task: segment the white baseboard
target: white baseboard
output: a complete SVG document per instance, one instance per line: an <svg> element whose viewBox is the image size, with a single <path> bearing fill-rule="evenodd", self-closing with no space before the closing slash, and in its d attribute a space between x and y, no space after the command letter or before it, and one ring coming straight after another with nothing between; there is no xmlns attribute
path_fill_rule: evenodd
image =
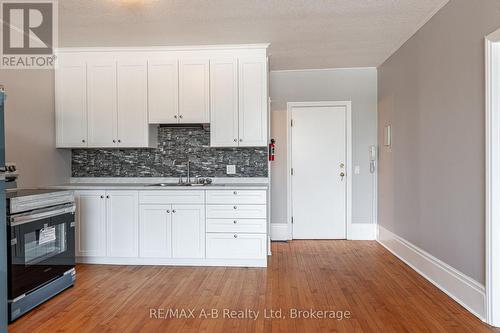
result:
<svg viewBox="0 0 500 333"><path fill-rule="evenodd" d="M271 226L271 240L274 241L285 241L289 240L289 237L288 224L282 224L272 223Z"/></svg>
<svg viewBox="0 0 500 333"><path fill-rule="evenodd" d="M232 267L267 267L267 257L263 259L199 259L161 258L130 258L108 257L76 257L76 263L93 264L122 265L154 265L177 266L209 266Z"/></svg>
<svg viewBox="0 0 500 333"><path fill-rule="evenodd" d="M484 321L485 319L485 287L478 282L426 252L413 244L378 225L378 242L417 272L432 283L473 314Z"/></svg>
<svg viewBox="0 0 500 333"><path fill-rule="evenodd" d="M375 240L376 238L376 229L377 225L372 223L353 223L348 226L349 230L348 235L348 240Z"/></svg>

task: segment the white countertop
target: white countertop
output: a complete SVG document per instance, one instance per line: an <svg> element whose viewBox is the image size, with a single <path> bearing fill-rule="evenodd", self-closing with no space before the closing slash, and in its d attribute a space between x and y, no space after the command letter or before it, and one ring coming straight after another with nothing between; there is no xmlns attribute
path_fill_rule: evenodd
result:
<svg viewBox="0 0 500 333"><path fill-rule="evenodd" d="M152 184L167 183L175 184L178 180L170 178L89 178L72 178L69 183L46 186L43 188L56 189L81 190L171 190L219 190L223 189L256 190L267 190L270 185L261 178L229 178L231 179L218 178L214 179L214 183L206 186L152 186Z"/></svg>
<svg viewBox="0 0 500 333"><path fill-rule="evenodd" d="M268 190L268 184L260 184L256 183L252 184L245 183L241 184L236 183L226 184L214 184L203 186L152 186L148 183L95 183L69 183L65 184L55 185L43 187L50 189L86 190L163 190L219 190L228 189L251 190Z"/></svg>

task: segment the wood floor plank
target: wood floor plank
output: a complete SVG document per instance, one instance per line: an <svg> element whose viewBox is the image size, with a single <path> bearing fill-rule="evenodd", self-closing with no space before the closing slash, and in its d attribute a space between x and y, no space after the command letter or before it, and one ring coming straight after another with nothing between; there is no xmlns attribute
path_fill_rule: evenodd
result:
<svg viewBox="0 0 500 333"><path fill-rule="evenodd" d="M301 332L466 332L500 332L486 325L378 244L370 241L293 241L286 243L272 243L273 252L267 269L249 268L77 265L77 285L47 302L9 326L9 332L100 332L255 332L259 333L270 332L286 333ZM350 311L351 319L330 319L290 318L290 309ZM195 318L176 318L158 319L150 317L150 310L195 309ZM234 319L222 318L224 309L239 311L252 310L260 312L258 318ZM199 317L202 309L208 310L219 309L219 317L214 319ZM264 310L281 310L285 318L264 318Z"/></svg>

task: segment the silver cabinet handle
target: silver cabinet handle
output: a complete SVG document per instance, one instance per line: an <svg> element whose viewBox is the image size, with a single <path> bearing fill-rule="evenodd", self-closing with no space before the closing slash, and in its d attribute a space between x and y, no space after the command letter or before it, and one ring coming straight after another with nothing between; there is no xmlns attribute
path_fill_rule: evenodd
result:
<svg viewBox="0 0 500 333"><path fill-rule="evenodd" d="M235 234L234 237L235 238L239 237Z"/></svg>
<svg viewBox="0 0 500 333"><path fill-rule="evenodd" d="M183 119L183 115L180 115L179 118L182 119Z"/></svg>
<svg viewBox="0 0 500 333"><path fill-rule="evenodd" d="M174 118L177 119L179 117L176 115L174 115Z"/></svg>
<svg viewBox="0 0 500 333"><path fill-rule="evenodd" d="M82 143L85 143L85 139L82 139Z"/></svg>
<svg viewBox="0 0 500 333"><path fill-rule="evenodd" d="M176 213L176 210L172 210L172 213Z"/></svg>
<svg viewBox="0 0 500 333"><path fill-rule="evenodd" d="M243 142L243 139L238 140L241 142Z"/></svg>
<svg viewBox="0 0 500 333"><path fill-rule="evenodd" d="M237 224L237 221L235 220L232 222L235 224Z"/></svg>
<svg viewBox="0 0 500 333"><path fill-rule="evenodd" d="M237 191L234 191L233 194L236 195L238 194Z"/></svg>
<svg viewBox="0 0 500 333"><path fill-rule="evenodd" d="M170 210L166 210L167 213L170 213Z"/></svg>
<svg viewBox="0 0 500 333"><path fill-rule="evenodd" d="M113 140L113 143L116 143L116 140Z"/></svg>
<svg viewBox="0 0 500 333"><path fill-rule="evenodd" d="M235 142L239 141L235 138L234 141Z"/></svg>
<svg viewBox="0 0 500 333"><path fill-rule="evenodd" d="M110 196L108 195L105 197L108 199L110 199Z"/></svg>
<svg viewBox="0 0 500 333"><path fill-rule="evenodd" d="M233 209L236 210L237 208L237 206L233 206Z"/></svg>
<svg viewBox="0 0 500 333"><path fill-rule="evenodd" d="M121 143L121 140L119 138L118 143Z"/></svg>
<svg viewBox="0 0 500 333"><path fill-rule="evenodd" d="M100 198L103 199L104 199L104 195L101 195Z"/></svg>

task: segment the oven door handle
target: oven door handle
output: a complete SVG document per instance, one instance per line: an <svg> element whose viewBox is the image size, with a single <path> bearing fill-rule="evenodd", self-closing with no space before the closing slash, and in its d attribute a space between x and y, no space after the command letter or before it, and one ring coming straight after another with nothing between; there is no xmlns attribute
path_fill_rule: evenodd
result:
<svg viewBox="0 0 500 333"><path fill-rule="evenodd" d="M41 212L37 212L29 213L21 215L13 216L10 219L10 226L16 226L31 222L38 220L52 217L69 213L75 213L75 205L70 206L66 206L62 208L57 209L53 209Z"/></svg>

